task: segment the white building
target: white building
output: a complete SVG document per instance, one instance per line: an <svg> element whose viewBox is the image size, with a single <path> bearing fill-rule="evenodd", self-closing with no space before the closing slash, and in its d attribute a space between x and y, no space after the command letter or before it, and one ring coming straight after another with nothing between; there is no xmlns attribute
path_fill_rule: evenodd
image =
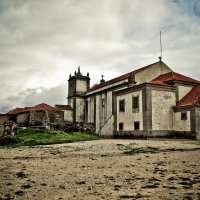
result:
<svg viewBox="0 0 200 200"><path fill-rule="evenodd" d="M108 81L101 80L99 84L90 87L90 79L88 73L86 77L82 75L79 68L77 73L69 77L68 94L68 102L72 109L72 116L73 122L78 122L93 123L97 134L115 137L129 137L138 138L147 137L174 136L195 137L199 138L200 126L200 103L199 99L200 95L200 81L198 81L174 72L163 62L160 61L144 67L128 73Z"/></svg>

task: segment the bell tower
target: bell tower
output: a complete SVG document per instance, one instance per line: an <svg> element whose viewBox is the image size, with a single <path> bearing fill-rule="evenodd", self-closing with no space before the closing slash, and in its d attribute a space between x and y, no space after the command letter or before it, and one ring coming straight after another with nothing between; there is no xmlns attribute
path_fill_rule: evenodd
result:
<svg viewBox="0 0 200 200"><path fill-rule="evenodd" d="M73 122L84 122L85 100L85 93L89 90L90 86L90 80L89 73L87 73L87 76L82 75L82 74L80 71L80 67L78 67L78 72L75 71L73 77L71 74L69 75L68 84L68 103L73 109Z"/></svg>

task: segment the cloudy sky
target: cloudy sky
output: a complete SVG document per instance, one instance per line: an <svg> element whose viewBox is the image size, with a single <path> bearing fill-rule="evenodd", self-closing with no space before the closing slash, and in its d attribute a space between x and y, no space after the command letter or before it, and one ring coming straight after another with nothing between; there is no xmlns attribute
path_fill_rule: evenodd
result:
<svg viewBox="0 0 200 200"><path fill-rule="evenodd" d="M66 104L67 88L67 81L70 73L74 73L79 65L83 74L90 73L91 80L91 84L98 82L101 78L101 74L105 74L105 79L108 80L122 74L158 61L160 55L159 36L160 30L162 31L163 61L175 71L200 80L200 0L194 0L80 0L0 0L0 109L0 113L4 113L15 107L31 106L44 102L51 105L58 104Z"/></svg>

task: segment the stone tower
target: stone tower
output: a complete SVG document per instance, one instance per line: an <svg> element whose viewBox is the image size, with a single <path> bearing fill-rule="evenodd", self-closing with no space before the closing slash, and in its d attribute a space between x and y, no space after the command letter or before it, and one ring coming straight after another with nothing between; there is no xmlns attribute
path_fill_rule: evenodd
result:
<svg viewBox="0 0 200 200"><path fill-rule="evenodd" d="M68 103L73 109L73 122L84 122L85 120L85 101L84 97L85 93L89 90L90 86L90 80L89 73L87 73L87 76L83 76L81 72L80 71L80 67L78 67L78 72L75 71L74 76L69 75L68 86Z"/></svg>

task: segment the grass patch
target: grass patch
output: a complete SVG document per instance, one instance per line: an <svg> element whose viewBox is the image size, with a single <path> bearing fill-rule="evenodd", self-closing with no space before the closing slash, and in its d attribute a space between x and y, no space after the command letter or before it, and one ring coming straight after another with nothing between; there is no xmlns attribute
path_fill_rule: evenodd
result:
<svg viewBox="0 0 200 200"><path fill-rule="evenodd" d="M27 175L23 172L17 172L16 174L17 178L22 178L20 179L27 178Z"/></svg>
<svg viewBox="0 0 200 200"><path fill-rule="evenodd" d="M52 131L54 132L48 131L44 131L32 129L25 129L27 130L22 130L18 133L14 135L16 136L7 144L2 144L1 142L1 146L10 147L28 146L43 145L56 144L73 142L80 141L94 140L101 139L103 138L97 135L97 134L86 132L75 132L69 133L58 131Z"/></svg>
<svg viewBox="0 0 200 200"><path fill-rule="evenodd" d="M157 153L159 149L155 147L143 147L139 148L131 148L130 150L123 152L126 154L130 154L133 155L131 154L145 153Z"/></svg>
<svg viewBox="0 0 200 200"><path fill-rule="evenodd" d="M120 196L120 199L140 199L144 197L145 196L143 196L139 193L135 194L137 195L127 195L125 194Z"/></svg>
<svg viewBox="0 0 200 200"><path fill-rule="evenodd" d="M126 151L124 151L124 154L133 155L133 154L146 153L153 153L168 152L180 152L193 151L200 150L200 148L183 149L178 148L176 149L174 148L162 149L154 147L143 147L139 148L132 148Z"/></svg>

